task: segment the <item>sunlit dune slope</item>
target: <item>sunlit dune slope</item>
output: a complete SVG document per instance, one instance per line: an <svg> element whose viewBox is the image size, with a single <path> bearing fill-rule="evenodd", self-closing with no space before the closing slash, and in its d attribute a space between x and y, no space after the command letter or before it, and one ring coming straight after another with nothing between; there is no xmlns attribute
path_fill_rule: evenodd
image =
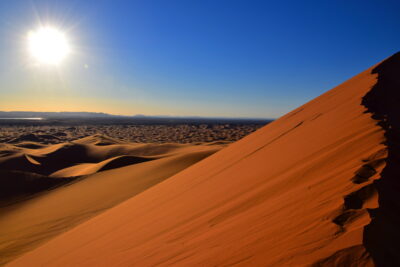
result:
<svg viewBox="0 0 400 267"><path fill-rule="evenodd" d="M144 192L97 216L14 261L8 266L163 266L167 265L188 266L297 266L301 265L352 266L366 266L375 263L381 264L385 257L390 267L398 264L398 245L395 238L399 236L397 199L394 175L396 168L386 174L388 159L393 158L393 149L387 131L397 126L391 122L398 121L398 93L394 93L399 83L399 74L400 57L398 53L390 59L390 64L371 68L252 134ZM382 186L376 182L382 174L387 176ZM371 246L370 239L378 242ZM370 216L375 217L372 226Z"/></svg>
<svg viewBox="0 0 400 267"><path fill-rule="evenodd" d="M0 151L3 155L0 159L0 181L1 187L0 194L0 264L5 263L30 250L47 240L106 210L127 199L138 194L173 175L196 162L218 151L222 146L214 145L147 144L117 143L106 143L97 136L93 136L75 142L46 146L36 145L34 149L27 149L25 145L2 145Z"/></svg>

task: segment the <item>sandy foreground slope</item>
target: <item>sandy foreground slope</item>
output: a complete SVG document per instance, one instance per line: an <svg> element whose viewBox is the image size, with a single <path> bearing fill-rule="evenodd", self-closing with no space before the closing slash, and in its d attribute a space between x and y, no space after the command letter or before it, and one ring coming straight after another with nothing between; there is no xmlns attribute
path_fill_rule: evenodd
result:
<svg viewBox="0 0 400 267"><path fill-rule="evenodd" d="M218 151L223 146L217 145L144 144L125 143L102 136L90 136L73 142L47 146L35 143L21 143L16 145L4 144L0 152L1 185L0 228L0 264L3 264L36 247L45 241L100 213L166 179L196 162Z"/></svg>
<svg viewBox="0 0 400 267"><path fill-rule="evenodd" d="M398 249L399 223L396 171L396 141L393 136L400 125L398 109L399 93L400 54L397 54L380 65L371 68L263 128L138 195L95 217L15 260L9 266L231 266L297 266L301 265L328 266L366 266L376 264L382 266L399 266Z"/></svg>

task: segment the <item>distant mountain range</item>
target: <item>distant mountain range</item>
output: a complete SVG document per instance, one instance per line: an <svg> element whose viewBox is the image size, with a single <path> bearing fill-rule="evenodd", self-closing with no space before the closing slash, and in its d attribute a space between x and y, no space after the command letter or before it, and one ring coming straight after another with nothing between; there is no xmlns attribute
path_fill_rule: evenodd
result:
<svg viewBox="0 0 400 267"><path fill-rule="evenodd" d="M148 115L138 114L129 116L127 115L117 115L99 112L47 112L25 111L0 111L0 118L41 118L45 119L70 118L123 118L133 118L137 119L144 118L148 119L152 118L174 119L227 119L250 120L265 120L269 121L273 119L251 118L244 118L222 117L213 117L191 116L182 116L160 115Z"/></svg>
<svg viewBox="0 0 400 267"><path fill-rule="evenodd" d="M45 118L43 119L52 118L103 118L118 117L122 117L122 116L107 114L107 113L85 112L44 112L22 111L0 111L0 118Z"/></svg>
<svg viewBox="0 0 400 267"><path fill-rule="evenodd" d="M131 116L115 115L105 113L89 112L45 112L23 111L0 111L0 124L9 123L12 121L14 123L23 123L26 121L32 122L37 119L37 123L41 124L45 123L70 123L85 124L89 123L102 124L104 123L109 124L167 124L202 123L218 123L259 124L265 124L272 121L272 119L246 118L209 117L191 116L170 116L166 115L154 116L149 116L140 114Z"/></svg>

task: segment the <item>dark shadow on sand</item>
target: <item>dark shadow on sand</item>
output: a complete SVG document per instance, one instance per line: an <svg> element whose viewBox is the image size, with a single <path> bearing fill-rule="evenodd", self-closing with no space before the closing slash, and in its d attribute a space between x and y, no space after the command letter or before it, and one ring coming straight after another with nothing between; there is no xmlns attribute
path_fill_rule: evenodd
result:
<svg viewBox="0 0 400 267"><path fill-rule="evenodd" d="M386 60L373 69L372 73L378 75L377 82L367 94L362 98L362 104L367 108L367 112L372 113L372 118L378 121L378 125L384 129L385 133L385 144L388 150L388 155L386 161L386 165L381 174L381 178L373 182L379 194L379 207L375 209L370 209L371 222L364 229L363 243L367 250L370 254L376 266L400 266L400 51Z"/></svg>

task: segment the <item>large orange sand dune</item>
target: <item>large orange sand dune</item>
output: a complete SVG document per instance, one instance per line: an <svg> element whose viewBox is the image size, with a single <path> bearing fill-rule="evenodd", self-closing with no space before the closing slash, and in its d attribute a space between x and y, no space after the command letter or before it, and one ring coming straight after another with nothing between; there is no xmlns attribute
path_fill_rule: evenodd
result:
<svg viewBox="0 0 400 267"><path fill-rule="evenodd" d="M286 266L311 265L362 266L374 264L392 266L399 265L398 243L399 229L397 200L393 197L396 192L394 170L387 172L388 164L394 161L390 131L395 131L399 125L392 122L398 122L398 87L400 78L400 55L397 54L377 67L373 67L243 139L138 195L61 235L44 245L12 262L9 266L163 266L167 265L188 266ZM384 181L381 186L375 180L379 179Z"/></svg>

